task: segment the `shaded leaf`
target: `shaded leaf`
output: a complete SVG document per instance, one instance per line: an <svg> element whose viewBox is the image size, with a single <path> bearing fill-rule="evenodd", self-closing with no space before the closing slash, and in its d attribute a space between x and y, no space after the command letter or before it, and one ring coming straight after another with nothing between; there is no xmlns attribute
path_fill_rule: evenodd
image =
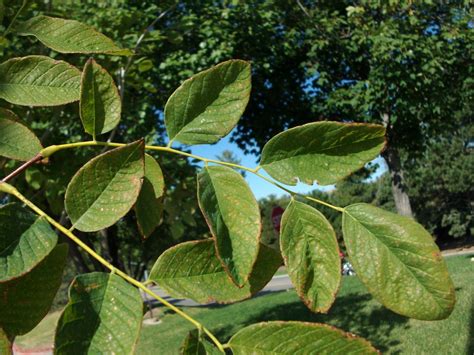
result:
<svg viewBox="0 0 474 355"><path fill-rule="evenodd" d="M216 242L217 255L221 260L224 267L237 285L241 286L247 281L258 254L258 250L261 230L261 222L259 206L249 187L241 175L230 168L219 166L210 166L203 169L198 175L198 201L201 210Z"/></svg>
<svg viewBox="0 0 474 355"><path fill-rule="evenodd" d="M43 148L39 140L33 132L24 124L20 120L13 112L2 108L0 108L0 156L1 156L11 159L26 161L36 156L40 151Z"/></svg>
<svg viewBox="0 0 474 355"><path fill-rule="evenodd" d="M229 133L234 127L242 115L248 102L251 88L251 78L250 63L240 60L231 60L222 63L212 68L199 73L184 82L170 97L165 107L165 122L168 134L171 140L176 140L185 144L193 144L214 143Z"/></svg>
<svg viewBox="0 0 474 355"><path fill-rule="evenodd" d="M68 249L66 244L61 244L56 246L50 254L30 272L19 278L0 284L0 322L0 326L10 338L27 333L33 329L47 314L52 304L54 298L60 286L64 267L65 267Z"/></svg>
<svg viewBox="0 0 474 355"><path fill-rule="evenodd" d="M11 203L0 207L0 283L19 277L30 271L46 257L53 249L57 242L57 236L45 219L34 214L14 203Z"/></svg>
<svg viewBox="0 0 474 355"><path fill-rule="evenodd" d="M361 168L366 163L376 158L383 148L385 143L385 130L383 126L367 124L348 124L325 121L312 123L292 128L273 137L263 148L260 166L272 177L278 181L290 185L295 185L299 180L311 186L315 180L322 185L332 184Z"/></svg>
<svg viewBox="0 0 474 355"><path fill-rule="evenodd" d="M204 339L200 338L198 330L194 329L194 330L190 331L184 341L180 350L180 355L210 355L221 354L211 343Z"/></svg>
<svg viewBox="0 0 474 355"><path fill-rule="evenodd" d="M104 69L91 58L87 62L83 70L81 84L80 115L85 131L90 134L95 138L98 135L106 133L114 129L120 120L121 112L121 99L118 91L112 78L105 69Z"/></svg>
<svg viewBox="0 0 474 355"><path fill-rule="evenodd" d="M132 354L138 339L142 321L143 304L139 291L120 277L114 274L94 272L77 276L71 284L69 292L69 301L58 322L55 338L55 353L59 354L84 353L117 354Z"/></svg>
<svg viewBox="0 0 474 355"><path fill-rule="evenodd" d="M119 47L109 38L87 25L77 21L40 15L18 24L15 29L17 34L26 36L30 35L34 36L46 46L60 53L100 53L116 55L132 55L133 53L129 50L123 49Z"/></svg>
<svg viewBox="0 0 474 355"><path fill-rule="evenodd" d="M265 322L251 325L239 331L230 339L229 344L234 355L263 354L292 354L299 353L304 354L308 353L315 354L378 354L377 350L366 340L344 332L338 329L325 324L298 322L287 322L275 321L273 322Z"/></svg>
<svg viewBox="0 0 474 355"><path fill-rule="evenodd" d="M220 303L231 303L251 297L263 288L270 280L282 263L281 257L277 251L262 244L260 248L259 255L248 281L240 289L232 282L216 256L214 240L202 240L182 243L169 249L162 254L153 267L149 278L158 284L172 296L178 298L189 298L199 303L208 303L214 301Z"/></svg>
<svg viewBox="0 0 474 355"><path fill-rule="evenodd" d="M65 104L79 100L80 96L80 78L81 74L79 70L71 65L63 61L57 61L45 56L29 56L25 57L12 59L0 64L0 98L17 105L34 106L55 106Z"/></svg>
<svg viewBox="0 0 474 355"><path fill-rule="evenodd" d="M84 165L74 176L68 186L65 197L65 208L75 228L82 231L89 232L97 231L111 226L126 214L134 205L139 194L144 173L144 141L140 140L97 156Z"/></svg>
<svg viewBox="0 0 474 355"><path fill-rule="evenodd" d="M327 312L333 303L341 281L341 263L339 255L339 249L335 233L332 227L325 217L316 209L303 203L292 200L282 216L280 238L280 246L287 270L292 282L295 286L297 292L309 309L318 312Z"/></svg>
<svg viewBox="0 0 474 355"><path fill-rule="evenodd" d="M446 319L453 310L455 300L454 287L449 275L445 262L431 236L424 228L412 219L395 214L364 203L358 203L346 207L343 216L343 231L344 239L351 262L358 276L376 298L388 308L397 313L413 318L427 320Z"/></svg>
<svg viewBox="0 0 474 355"><path fill-rule="evenodd" d="M145 154L145 174L141 190L135 206L135 211L140 232L144 238L147 238L156 228L161 222L161 220L163 209L163 198L165 185L162 171L158 163L152 156Z"/></svg>

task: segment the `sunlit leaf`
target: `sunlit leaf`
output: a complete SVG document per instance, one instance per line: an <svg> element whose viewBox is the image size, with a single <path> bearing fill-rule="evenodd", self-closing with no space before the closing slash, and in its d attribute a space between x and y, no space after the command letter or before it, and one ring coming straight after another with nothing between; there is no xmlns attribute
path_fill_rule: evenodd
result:
<svg viewBox="0 0 474 355"><path fill-rule="evenodd" d="M199 205L213 236L216 241L217 254L226 270L238 286L242 286L247 281L258 254L258 250L261 230L260 210L254 195L241 175L230 168L219 166L210 166L203 169L198 176L198 199Z"/></svg>
<svg viewBox="0 0 474 355"><path fill-rule="evenodd" d="M332 184L361 168L368 162L376 158L383 148L385 143L385 130L383 126L367 124L348 124L325 121L312 123L292 128L273 137L263 148L260 165L272 178L289 185L296 185L298 180L310 185L315 181L322 185Z"/></svg>
<svg viewBox="0 0 474 355"><path fill-rule="evenodd" d="M161 255L150 272L150 279L158 284L171 295L177 298L190 298L199 303L208 303L214 301L220 303L231 303L251 297L263 288L270 280L282 263L281 257L278 252L264 245L261 245L258 257L249 279L240 289L230 279L216 256L214 240L202 240L183 243L169 249Z"/></svg>
<svg viewBox="0 0 474 355"><path fill-rule="evenodd" d="M87 62L83 71L81 83L80 116L86 132L90 134L95 138L98 135L106 133L114 129L120 120L121 112L121 99L118 91L112 78L105 69L104 69L91 58Z"/></svg>
<svg viewBox="0 0 474 355"><path fill-rule="evenodd" d="M283 215L281 222L280 243L282 254L291 280L295 287L297 292L309 309L319 312L327 312L334 301L341 279L341 263L339 255L339 249L335 233L331 225L321 213L312 207L300 202L292 200Z"/></svg>
<svg viewBox="0 0 474 355"><path fill-rule="evenodd" d="M88 232L97 231L112 225L125 215L134 205L139 194L144 173L144 142L140 140L97 156L82 167L74 176L68 186L65 197L65 204L66 210L75 228L79 230Z"/></svg>
<svg viewBox="0 0 474 355"><path fill-rule="evenodd" d="M55 354L83 354L87 353L104 354L132 354L138 339L142 321L143 303L139 291L120 277L114 274L94 272L77 276L71 284L69 292L69 301L58 322L55 339Z"/></svg>
<svg viewBox="0 0 474 355"><path fill-rule="evenodd" d="M413 318L427 320L446 319L454 308L455 298L454 287L447 270L446 264L431 236L423 227L412 219L395 214L364 203L358 203L345 208L343 215L343 232L345 244L352 264L358 276L376 298L388 308L397 313Z"/></svg>
<svg viewBox="0 0 474 355"><path fill-rule="evenodd" d="M297 322L285 322L275 321L254 324L241 330L230 339L229 345L234 355L263 354L358 354L377 354L377 351L368 341L325 324Z"/></svg>
<svg viewBox="0 0 474 355"><path fill-rule="evenodd" d="M193 144L214 143L229 133L234 127L242 115L248 102L251 88L251 72L249 63L241 60L230 60L195 75L183 83L170 97L165 107L165 122L168 134L171 140L176 140L185 144Z"/></svg>
<svg viewBox="0 0 474 355"><path fill-rule="evenodd" d="M100 53L116 55L132 55L131 51L120 48L109 38L87 25L77 21L40 15L32 18L25 22L20 23L14 28L17 34L26 36L30 35L34 36L46 46L60 53Z"/></svg>
<svg viewBox="0 0 474 355"><path fill-rule="evenodd" d="M10 59L0 65L0 98L17 105L34 106L55 106L65 104L79 100L80 96L80 80L81 74L79 70L71 65L63 61L57 61L45 56L26 56L28 57Z"/></svg>
<svg viewBox="0 0 474 355"><path fill-rule="evenodd" d="M0 155L7 158L26 161L36 156L42 148L42 146L39 140L33 132L25 125L24 125L14 113L6 109L0 108Z"/></svg>

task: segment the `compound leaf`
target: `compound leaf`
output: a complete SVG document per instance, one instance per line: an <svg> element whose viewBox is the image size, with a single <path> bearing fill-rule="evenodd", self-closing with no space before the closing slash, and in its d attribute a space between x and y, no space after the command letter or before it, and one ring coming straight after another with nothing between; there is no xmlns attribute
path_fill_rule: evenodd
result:
<svg viewBox="0 0 474 355"><path fill-rule="evenodd" d="M453 309L455 301L454 287L449 275L445 262L431 236L424 228L412 219L395 214L364 203L358 203L346 207L343 216L343 235L348 254L356 272L359 277L376 299L396 313L413 318L425 320L434 320L447 318Z"/></svg>
<svg viewBox="0 0 474 355"><path fill-rule="evenodd" d="M325 217L317 210L312 207L300 202L292 200L282 216L280 238L280 246L288 273L297 292L309 309L316 312L327 312L334 301L341 279L341 263L339 255L339 249L335 233L332 227Z"/></svg>
<svg viewBox="0 0 474 355"><path fill-rule="evenodd" d="M52 251L57 242L57 236L45 219L37 216L21 207L18 204L12 203L0 207L0 283L2 283L21 276L32 270L38 264Z"/></svg>
<svg viewBox="0 0 474 355"><path fill-rule="evenodd" d="M79 100L80 96L80 81L81 73L78 69L63 61L57 61L45 56L29 56L20 58L14 58L0 64L0 98L17 105L34 106L55 106L65 104Z"/></svg>
<svg viewBox="0 0 474 355"><path fill-rule="evenodd" d="M83 70L81 84L80 115L85 131L90 134L95 138L98 135L106 133L112 130L119 123L121 114L121 101L119 93L115 84L112 78L105 69L104 69L91 58L87 62Z"/></svg>
<svg viewBox="0 0 474 355"><path fill-rule="evenodd" d="M248 102L251 88L251 78L250 63L240 60L230 60L195 75L183 83L170 97L165 107L165 122L168 134L171 140L176 140L185 144L206 144L214 143L229 133L237 123L243 113Z"/></svg>
<svg viewBox="0 0 474 355"><path fill-rule="evenodd" d="M299 322L288 322L274 321L254 324L243 329L236 333L229 341L229 345L234 355L261 354L294 354L299 353L304 354L308 353L317 354L378 354L377 350L366 340L344 332L336 328L323 324Z"/></svg>
<svg viewBox="0 0 474 355"><path fill-rule="evenodd" d="M383 148L385 143L385 130L383 126L367 124L348 124L325 121L312 123L292 128L273 137L263 148L260 166L271 176L278 181L290 185L295 185L299 180L311 186L315 180L322 185L332 184L345 177L362 167L366 163L376 158Z"/></svg>
<svg viewBox="0 0 474 355"><path fill-rule="evenodd" d="M144 175L144 141L140 140L97 156L84 165L74 176L68 186L65 197L65 204L66 210L75 228L82 231L89 232L97 231L111 226L126 214L134 205L140 192L141 182Z"/></svg>
<svg viewBox="0 0 474 355"><path fill-rule="evenodd" d="M120 277L114 274L95 272L77 276L72 283L69 290L69 300L58 322L55 339L55 353L62 354L80 353L113 354L132 354L139 336L142 320L143 304L139 291Z"/></svg>
<svg viewBox="0 0 474 355"><path fill-rule="evenodd" d="M216 242L217 255L222 262L225 269L238 286L243 286L248 279L258 254L258 250L261 230L261 222L259 206L254 196L242 176L230 168L219 166L210 166L203 169L198 175L198 201L201 210Z"/></svg>
<svg viewBox="0 0 474 355"><path fill-rule="evenodd" d="M269 281L282 263L281 257L277 251L261 244L258 257L249 279L240 289L230 279L216 256L214 240L203 240L182 243L169 249L162 254L154 265L150 274L150 280L154 281L175 298L189 298L199 303L208 303L214 301L218 303L233 303L251 297L263 288Z"/></svg>
<svg viewBox="0 0 474 355"><path fill-rule="evenodd" d="M163 198L165 187L165 185L162 171L157 161L151 156L145 153L145 174L141 190L135 206L135 211L137 219L137 223L141 234L145 238L149 237L151 234L161 222L161 220L163 209Z"/></svg>
<svg viewBox="0 0 474 355"><path fill-rule="evenodd" d="M221 354L221 352L205 339L201 338L197 329L193 329L195 330L190 331L184 341L181 347L180 352L181 355L214 355Z"/></svg>
<svg viewBox="0 0 474 355"><path fill-rule="evenodd" d="M17 34L26 36L31 35L35 37L46 46L60 53L83 53L88 54L99 53L117 55L132 55L131 51L120 48L109 38L87 25L77 21L40 15L18 24L15 29Z"/></svg>
<svg viewBox="0 0 474 355"><path fill-rule="evenodd" d="M18 118L13 112L2 108L0 108L0 156L12 159L26 161L36 156L42 148L42 146L39 140L33 132L25 125Z"/></svg>
<svg viewBox="0 0 474 355"><path fill-rule="evenodd" d="M51 253L32 270L21 277L0 284L0 326L10 339L18 335L26 334L34 328L47 314L52 304L54 298L60 286L64 267L66 262L68 248L66 244L60 244L55 247Z"/></svg>

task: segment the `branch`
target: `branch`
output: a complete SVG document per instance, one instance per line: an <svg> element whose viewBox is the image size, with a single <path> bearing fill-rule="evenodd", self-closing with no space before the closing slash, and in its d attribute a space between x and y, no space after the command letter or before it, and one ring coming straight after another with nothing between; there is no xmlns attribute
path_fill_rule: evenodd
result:
<svg viewBox="0 0 474 355"><path fill-rule="evenodd" d="M38 153L37 155L28 161L23 164L15 170L1 180L1 182L5 183L12 179L23 172L25 170L32 165L43 159L42 153Z"/></svg>

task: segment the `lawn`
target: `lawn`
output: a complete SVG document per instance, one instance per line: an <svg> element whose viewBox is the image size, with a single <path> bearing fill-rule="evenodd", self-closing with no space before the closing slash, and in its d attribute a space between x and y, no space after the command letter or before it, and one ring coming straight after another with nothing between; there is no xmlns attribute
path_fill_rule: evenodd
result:
<svg viewBox="0 0 474 355"><path fill-rule="evenodd" d="M330 323L345 330L367 338L379 349L385 353L430 354L474 354L474 262L470 261L471 256L464 255L446 258L456 288L457 302L455 310L447 320L431 322L412 320L396 315L373 300L356 277L344 277L342 286L334 306L327 315L313 314L301 303L293 291L268 294L243 302L231 305L212 307L189 307L185 310L212 330L222 341L226 341L231 335L246 325L261 321L272 320L295 320ZM178 349L188 330L193 328L177 315L165 312L161 307L155 310L161 313L162 323L155 325L144 325L137 350L137 354L176 354ZM42 344L48 336L52 338L53 331L52 325L59 315L55 312L29 334L18 339L19 345L23 347Z"/></svg>

